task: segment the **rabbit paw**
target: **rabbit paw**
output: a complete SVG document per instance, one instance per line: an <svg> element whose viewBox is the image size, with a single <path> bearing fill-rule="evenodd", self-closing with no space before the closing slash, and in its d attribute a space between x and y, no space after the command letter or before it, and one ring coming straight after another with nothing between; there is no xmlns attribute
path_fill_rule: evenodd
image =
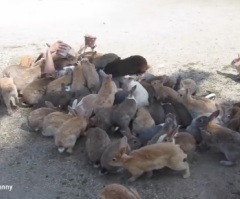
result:
<svg viewBox="0 0 240 199"><path fill-rule="evenodd" d="M130 182L134 182L136 179L137 178L133 176L127 180Z"/></svg>
<svg viewBox="0 0 240 199"><path fill-rule="evenodd" d="M233 166L235 164L231 161L229 161L223 160L219 162L221 165L226 166Z"/></svg>
<svg viewBox="0 0 240 199"><path fill-rule="evenodd" d="M66 152L70 153L71 155L73 153L73 149L72 148L68 148Z"/></svg>
<svg viewBox="0 0 240 199"><path fill-rule="evenodd" d="M188 170L186 170L183 175L183 178L189 178L190 176L190 171Z"/></svg>

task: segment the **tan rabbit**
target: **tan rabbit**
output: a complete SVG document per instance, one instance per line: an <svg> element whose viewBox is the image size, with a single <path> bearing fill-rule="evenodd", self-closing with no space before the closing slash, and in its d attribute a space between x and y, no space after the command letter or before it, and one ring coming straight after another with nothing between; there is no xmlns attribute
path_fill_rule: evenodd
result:
<svg viewBox="0 0 240 199"><path fill-rule="evenodd" d="M216 103L215 101L208 99L204 97L194 97L194 99L190 93L189 94L189 89L186 89L183 94L180 94L180 100L185 106L188 110L193 118L195 118L199 116L207 113L211 113L217 110L219 107Z"/></svg>
<svg viewBox="0 0 240 199"><path fill-rule="evenodd" d="M1 79L0 77L0 97L2 97L5 104L7 108L8 115L12 115L12 111L11 102L14 107L18 107L17 106L19 103L17 88L13 79L10 75L9 73L5 73Z"/></svg>
<svg viewBox="0 0 240 199"><path fill-rule="evenodd" d="M30 129L34 131L38 131L42 129L43 123L44 118L49 114L56 111L57 110L53 105L51 102L46 101L45 103L47 107L44 107L36 109L30 112L28 116L27 117L27 124Z"/></svg>
<svg viewBox="0 0 240 199"><path fill-rule="evenodd" d="M240 107L236 106L233 106L231 109L229 117L229 121L227 123L227 127L235 131L240 132Z"/></svg>
<svg viewBox="0 0 240 199"><path fill-rule="evenodd" d="M64 113L62 112L54 111L56 112L53 112L44 117L44 118L42 126L42 135L45 136L53 136L55 135L57 131L64 122L73 117L73 115Z"/></svg>
<svg viewBox="0 0 240 199"><path fill-rule="evenodd" d="M97 99L94 108L94 112L99 108L105 107L109 107L113 106L114 101L115 97L115 93L117 92L117 88L115 83L112 80L112 75L107 75L101 70L99 71L100 75L104 77L101 87L97 95Z"/></svg>
<svg viewBox="0 0 240 199"><path fill-rule="evenodd" d="M81 62L83 69L83 75L86 81L86 84L89 89L92 93L97 93L99 91L100 85L100 81L99 76L96 70L94 65L90 63L88 59L85 58L81 60Z"/></svg>
<svg viewBox="0 0 240 199"><path fill-rule="evenodd" d="M54 136L55 144L57 147L59 152L62 153L66 149L68 153L72 153L73 152L73 148L75 145L77 140L81 135L85 135L85 133L84 133L87 127L88 123L88 119L84 116L80 115L82 113L76 111L70 107L69 108L69 112L73 114L74 116L75 117L71 118L63 123L57 131Z"/></svg>
<svg viewBox="0 0 240 199"><path fill-rule="evenodd" d="M107 133L103 130L97 127L98 128L91 128L86 131L87 139L85 144L88 157L91 163L94 163L94 167L97 168L100 166L100 160L103 153L105 149L110 143L111 141Z"/></svg>
<svg viewBox="0 0 240 199"><path fill-rule="evenodd" d="M46 61L43 57L42 59L41 59L33 64L31 67L26 70L20 75L14 77L14 81L16 84L18 90L22 93L21 91L30 83L34 80L40 77Z"/></svg>
<svg viewBox="0 0 240 199"><path fill-rule="evenodd" d="M138 178L145 172L147 172L149 178L152 176L152 171L154 170L161 169L165 167L178 171L184 171L183 177L186 178L190 177L190 172L188 163L186 161L187 155L183 152L179 146L169 142L164 143L159 143L145 146L139 149L130 152L129 156L125 152L125 147L120 148L117 155L111 159L110 165L115 166L122 167L128 170L133 176L128 181L134 181ZM127 141L126 137L123 138Z"/></svg>
<svg viewBox="0 0 240 199"><path fill-rule="evenodd" d="M78 63L77 66L76 65L73 71L73 74L71 87L71 91L75 92L78 91L82 90L86 85L86 80L84 76L83 69L83 65L80 63Z"/></svg>
<svg viewBox="0 0 240 199"><path fill-rule="evenodd" d="M135 189L126 187L122 185L118 184L112 184L108 185L102 189L99 195L100 199L141 199L140 195L138 193Z"/></svg>
<svg viewBox="0 0 240 199"><path fill-rule="evenodd" d="M148 110L144 107L139 107L137 111L135 119L133 121L132 128L133 134L138 132L142 129L151 127L155 125L155 123Z"/></svg>
<svg viewBox="0 0 240 199"><path fill-rule="evenodd" d="M170 103L173 99L174 101L178 100L179 96L177 92L173 89L167 86L165 86L163 85L164 81L164 78L160 79L162 80L157 80L151 81L151 85L152 85L156 93L157 100L158 99L163 100L169 102L170 99Z"/></svg>

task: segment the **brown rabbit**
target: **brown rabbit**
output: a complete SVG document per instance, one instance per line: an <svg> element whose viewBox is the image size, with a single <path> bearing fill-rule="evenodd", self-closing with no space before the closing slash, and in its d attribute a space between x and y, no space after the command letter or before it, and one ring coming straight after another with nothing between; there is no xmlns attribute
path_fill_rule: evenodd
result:
<svg viewBox="0 0 240 199"><path fill-rule="evenodd" d="M148 110L144 107L139 107L137 111L135 119L133 121L132 128L133 134L138 132L142 129L151 127L155 125L155 123Z"/></svg>
<svg viewBox="0 0 240 199"><path fill-rule="evenodd" d="M39 100L42 98L45 93L47 86L52 80L53 79L47 78L43 78L39 79L36 79L34 80L23 89L22 92L23 101L29 105L33 105L38 104Z"/></svg>
<svg viewBox="0 0 240 199"><path fill-rule="evenodd" d="M64 122L73 117L74 116L70 114L66 114L62 112L54 111L56 112L53 112L44 117L42 125L42 135L45 136L54 136L57 131Z"/></svg>
<svg viewBox="0 0 240 199"><path fill-rule="evenodd" d="M112 80L112 75L106 75L101 69L100 71L100 75L104 77L101 87L97 95L97 99L94 107L94 111L95 113L97 109L103 107L109 107L113 106L115 95L116 91L117 93L117 88L115 83Z"/></svg>
<svg viewBox="0 0 240 199"><path fill-rule="evenodd" d="M47 88L46 93L50 93L59 92L62 90L62 84L66 85L70 85L72 81L72 74L69 70L65 75L54 80L48 84Z"/></svg>
<svg viewBox="0 0 240 199"><path fill-rule="evenodd" d="M102 189L99 195L100 199L141 199L141 198L136 190L132 188L128 188L122 185L118 184L112 184L108 185Z"/></svg>
<svg viewBox="0 0 240 199"><path fill-rule="evenodd" d="M238 54L238 58L234 59L231 63L232 66L237 70L239 78L240 78L240 54Z"/></svg>
<svg viewBox="0 0 240 199"><path fill-rule="evenodd" d="M195 125L200 129L202 138L203 139L203 143L209 145L207 146L212 146L217 149L224 154L227 160L221 160L220 163L221 164L225 166L231 166L237 163L237 162L240 158L240 134L237 132L225 127L218 125L214 119L217 118L220 112L219 110L218 110L214 112L209 116L202 116L198 118L197 117L196 123Z"/></svg>
<svg viewBox="0 0 240 199"><path fill-rule="evenodd" d="M177 92L173 89L167 86L165 86L163 85L164 81L164 77L162 80L157 80L151 81L151 85L153 86L156 93L157 100L158 99L160 99L166 102L171 102L173 99L174 101L178 100L179 96Z"/></svg>
<svg viewBox="0 0 240 199"><path fill-rule="evenodd" d="M231 109L231 111L229 117L229 121L227 123L227 127L235 131L240 132L240 107L236 106L233 106Z"/></svg>
<svg viewBox="0 0 240 199"><path fill-rule="evenodd" d="M85 135L85 133L84 133L87 127L88 123L88 118L80 114L84 114L82 112L71 109L73 108L69 106L69 111L74 117L64 122L57 131L54 136L55 144L58 148L58 150L61 154L66 148L68 153L72 153L73 152L73 148L76 143L77 139L82 135Z"/></svg>
<svg viewBox="0 0 240 199"><path fill-rule="evenodd" d="M106 174L110 172L116 172L121 168L119 167L111 166L110 164L113 158L119 153L119 149L123 147L127 149L127 151L130 151L130 147L126 139L125 138L121 138L113 141L106 147L102 155L100 160L101 164L101 169L100 174Z"/></svg>
<svg viewBox="0 0 240 199"><path fill-rule="evenodd" d="M96 69L104 69L107 64L112 62L117 59L120 59L119 56L113 53L106 53L108 54L104 54L93 59L92 63L95 65Z"/></svg>
<svg viewBox="0 0 240 199"><path fill-rule="evenodd" d="M111 159L110 165L115 166L122 167L128 170L133 176L128 181L134 181L138 178L145 172L147 172L149 178L152 176L152 171L166 167L170 168L177 171L184 171L183 177L186 178L190 177L190 172L188 163L186 161L187 155L183 152L179 146L169 142L164 143L160 143L156 144L148 145L136 150L130 152L129 156L125 152L125 148L123 147L119 149L119 153ZM124 136L125 141L128 139Z"/></svg>
<svg viewBox="0 0 240 199"><path fill-rule="evenodd" d="M42 129L43 123L44 118L49 114L56 111L57 110L51 102L46 101L45 103L47 107L39 108L32 111L31 111L27 117L27 124L30 129L34 131L38 131Z"/></svg>
<svg viewBox="0 0 240 199"><path fill-rule="evenodd" d="M12 115L11 101L14 107L18 107L17 106L19 103L17 88L13 79L10 75L9 73L5 73L1 79L0 77L0 97L2 97L5 104L7 108L8 115Z"/></svg>
<svg viewBox="0 0 240 199"><path fill-rule="evenodd" d="M86 131L87 138L86 143L85 145L88 157L91 163L94 163L94 167L97 168L100 166L100 160L103 153L105 149L110 143L111 141L107 133L103 130L97 127L95 128L91 128Z"/></svg>
<svg viewBox="0 0 240 199"><path fill-rule="evenodd" d="M80 63L78 63L77 66L76 65L73 71L73 74L71 87L71 91L75 92L78 91L83 90L86 85L86 80L84 76L83 67L84 66Z"/></svg>
<svg viewBox="0 0 240 199"><path fill-rule="evenodd" d="M46 60L42 58L43 59L39 59L37 62L33 63L31 67L24 67L18 68L21 66L17 67L11 66L7 68L3 71L3 75L5 73L9 73L13 79L18 91L20 91L20 95L21 94L21 90L25 87L35 79L41 77L41 72L44 67Z"/></svg>
<svg viewBox="0 0 240 199"><path fill-rule="evenodd" d="M81 62L83 69L83 75L86 80L86 84L89 89L92 93L97 93L99 91L100 85L100 81L99 76L96 70L94 65L90 63L88 59L84 58L86 59L82 59Z"/></svg>
<svg viewBox="0 0 240 199"><path fill-rule="evenodd" d="M189 89L186 89L183 94L180 95L180 100L186 107L190 113L193 118L198 117L196 116L202 115L206 113L210 113L215 111L217 110L219 106L217 105L215 101L202 97L195 97L193 98L189 92Z"/></svg>

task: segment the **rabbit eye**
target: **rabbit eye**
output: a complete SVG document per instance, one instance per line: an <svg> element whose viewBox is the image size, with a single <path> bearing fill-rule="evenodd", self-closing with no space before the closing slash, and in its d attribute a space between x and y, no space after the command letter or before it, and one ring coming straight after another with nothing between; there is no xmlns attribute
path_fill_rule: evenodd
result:
<svg viewBox="0 0 240 199"><path fill-rule="evenodd" d="M112 158L112 161L115 162L116 160L116 158Z"/></svg>
<svg viewBox="0 0 240 199"><path fill-rule="evenodd" d="M133 143L136 144L137 142L135 139Z"/></svg>

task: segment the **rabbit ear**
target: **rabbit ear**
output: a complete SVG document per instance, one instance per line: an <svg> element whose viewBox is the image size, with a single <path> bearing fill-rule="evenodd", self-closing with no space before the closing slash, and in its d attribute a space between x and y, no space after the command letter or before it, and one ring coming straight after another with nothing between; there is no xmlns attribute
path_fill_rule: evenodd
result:
<svg viewBox="0 0 240 199"><path fill-rule="evenodd" d="M138 85L136 85L132 87L130 91L131 96L135 90L136 90L137 86Z"/></svg>
<svg viewBox="0 0 240 199"><path fill-rule="evenodd" d="M105 77L106 75L106 74L103 70L99 70L99 73L101 77Z"/></svg>
<svg viewBox="0 0 240 199"><path fill-rule="evenodd" d="M208 121L212 121L213 119L217 118L220 112L219 110L218 110L214 112L208 117Z"/></svg>
<svg viewBox="0 0 240 199"><path fill-rule="evenodd" d="M72 104L72 108L74 109L77 107L77 103L78 105L77 99L75 99Z"/></svg>
<svg viewBox="0 0 240 199"><path fill-rule="evenodd" d="M48 101L45 101L45 103L46 107L51 108L55 108L55 107L52 102Z"/></svg>
<svg viewBox="0 0 240 199"><path fill-rule="evenodd" d="M125 136L122 138L121 139L119 148L125 147L126 148L128 144L128 141L126 136Z"/></svg>
<svg viewBox="0 0 240 199"><path fill-rule="evenodd" d="M126 147L123 147L119 149L119 154L122 156L124 153L125 155Z"/></svg>
<svg viewBox="0 0 240 199"><path fill-rule="evenodd" d="M73 115L74 116L76 116L77 115L74 109L70 106L68 106L68 109L69 113Z"/></svg>

